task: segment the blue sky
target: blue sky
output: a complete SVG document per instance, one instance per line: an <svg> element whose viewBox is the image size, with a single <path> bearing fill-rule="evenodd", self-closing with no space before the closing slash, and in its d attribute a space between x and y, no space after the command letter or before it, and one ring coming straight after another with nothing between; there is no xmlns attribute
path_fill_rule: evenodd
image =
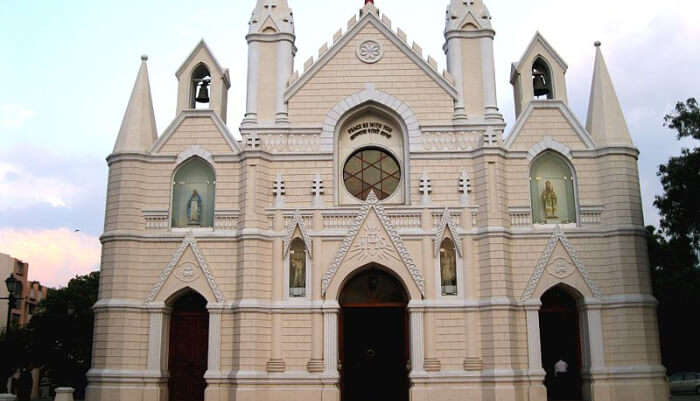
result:
<svg viewBox="0 0 700 401"><path fill-rule="evenodd" d="M1 0L0 5L0 75L4 77L0 94L0 201L0 252L10 253L30 263L30 276L52 285L63 285L72 275L89 271L99 266L99 236L102 230L107 167L104 159L112 149L143 53L150 55L149 68L159 132L175 117L176 70L201 38L205 39L223 66L231 69L229 125L235 133L242 117L245 92L247 22L254 5L254 0L167 1ZM659 2L648 0L529 1L489 0L497 35L495 43L499 104L511 128L514 119L512 89L507 81L511 62L518 60L537 29L547 38L570 66L567 77L570 105L579 119L585 122L594 56L593 41L600 40L636 145L641 150L640 169L646 222L656 224L659 218L651 203L660 189L656 175L657 166L680 151L680 145L662 125L662 119L676 101L700 95L700 49L695 45L700 37L700 26L695 20L700 13L700 2L688 0ZM289 0L295 12L298 52L295 64L298 70L364 4L362 0L329 1ZM444 68L443 35L446 0L378 0L374 3Z"/></svg>

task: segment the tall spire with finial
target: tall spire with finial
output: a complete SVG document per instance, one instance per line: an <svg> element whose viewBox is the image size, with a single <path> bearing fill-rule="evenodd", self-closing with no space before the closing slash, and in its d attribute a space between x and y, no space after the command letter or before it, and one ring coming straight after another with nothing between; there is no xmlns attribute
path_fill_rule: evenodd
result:
<svg viewBox="0 0 700 401"><path fill-rule="evenodd" d="M147 64L148 57L145 55L141 57L142 61L141 65L122 123L113 152L116 153L141 153L148 152L157 138L157 132L148 73Z"/></svg>
<svg viewBox="0 0 700 401"><path fill-rule="evenodd" d="M601 147L613 145L634 146L618 97L601 50L601 42L595 42L596 56L586 128L593 138L597 146Z"/></svg>

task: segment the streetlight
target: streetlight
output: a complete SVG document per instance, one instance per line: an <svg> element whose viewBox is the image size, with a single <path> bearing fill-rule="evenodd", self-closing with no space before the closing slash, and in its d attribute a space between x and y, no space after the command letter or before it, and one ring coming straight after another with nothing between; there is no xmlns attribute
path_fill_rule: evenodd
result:
<svg viewBox="0 0 700 401"><path fill-rule="evenodd" d="M10 275L5 281L9 296L6 298L0 298L8 300L8 313L7 320L6 331L9 331L10 327L11 318L12 310L15 306L16 301L23 300L16 295L22 291L22 284L19 280L15 279L13 275Z"/></svg>

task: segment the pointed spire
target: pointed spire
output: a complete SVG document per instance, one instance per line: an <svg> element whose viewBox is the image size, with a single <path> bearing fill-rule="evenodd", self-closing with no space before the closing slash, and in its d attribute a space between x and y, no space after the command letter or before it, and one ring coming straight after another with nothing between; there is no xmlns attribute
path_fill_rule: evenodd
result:
<svg viewBox="0 0 700 401"><path fill-rule="evenodd" d="M142 152L148 152L157 138L157 132L148 74L147 63L148 57L144 55L142 58L142 63L126 110L118 136L113 152L115 153Z"/></svg>
<svg viewBox="0 0 700 401"><path fill-rule="evenodd" d="M294 24L293 12L289 6L287 0L258 0L249 23L249 34L262 33L286 33L294 35L295 31Z"/></svg>
<svg viewBox="0 0 700 401"><path fill-rule="evenodd" d="M492 29L491 22L492 18L489 10L482 0L465 1L461 0L451 0L447 8L446 17L446 23L445 32L449 32L455 30L471 30Z"/></svg>
<svg viewBox="0 0 700 401"><path fill-rule="evenodd" d="M621 145L634 146L622 109L606 64L600 48L601 43L596 41L596 56L586 129L592 136L597 146Z"/></svg>

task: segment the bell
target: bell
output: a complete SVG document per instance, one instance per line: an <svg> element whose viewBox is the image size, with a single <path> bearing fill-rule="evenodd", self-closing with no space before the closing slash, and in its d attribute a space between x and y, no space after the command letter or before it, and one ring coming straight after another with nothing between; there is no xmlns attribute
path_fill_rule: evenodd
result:
<svg viewBox="0 0 700 401"><path fill-rule="evenodd" d="M551 94L549 89L545 80L545 74L534 69L533 74L533 81L534 93L535 97L538 97Z"/></svg>
<svg viewBox="0 0 700 401"><path fill-rule="evenodd" d="M199 103L208 103L210 102L209 91L208 87L210 83L210 80L206 79L205 79L201 81L201 85L200 85L198 94L195 100Z"/></svg>

